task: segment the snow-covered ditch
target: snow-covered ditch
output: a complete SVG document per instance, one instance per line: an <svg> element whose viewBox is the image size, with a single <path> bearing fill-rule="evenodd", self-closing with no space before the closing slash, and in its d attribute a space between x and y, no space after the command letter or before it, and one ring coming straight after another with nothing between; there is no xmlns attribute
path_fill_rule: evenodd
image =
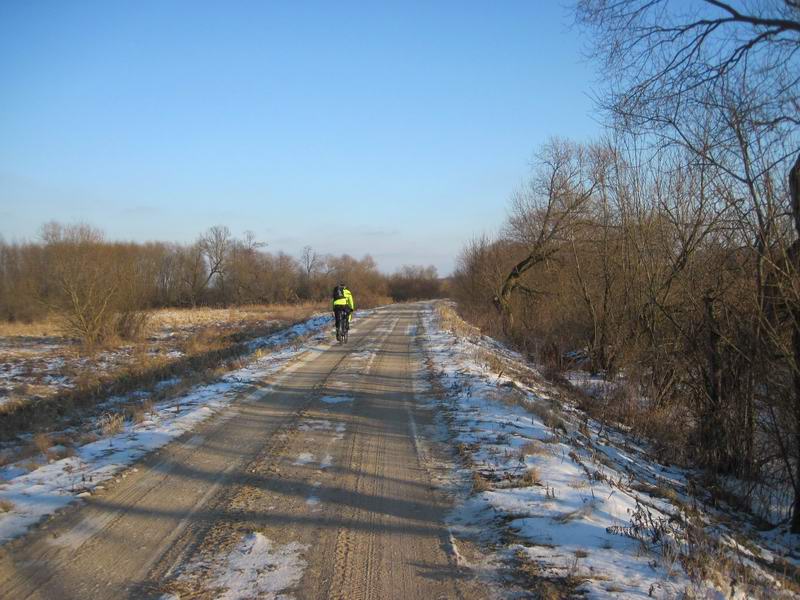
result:
<svg viewBox="0 0 800 600"><path fill-rule="evenodd" d="M168 443L220 410L306 349L309 343L317 343L327 338L332 318L327 315L318 315L306 321L269 336L254 340L249 344L255 358L245 367L229 372L214 383L198 386L183 394L156 404L140 423L123 422L119 432L75 448L73 456L50 462L31 471L14 464L4 466L5 481L0 482L0 544L25 532L28 527L77 499L86 496L144 455Z"/></svg>
<svg viewBox="0 0 800 600"><path fill-rule="evenodd" d="M745 516L703 506L701 492L689 493L691 473L659 464L623 433L609 429L583 415L560 389L546 383L543 377L518 354L458 322L458 318L447 304L439 303L424 310L422 322L426 334L421 336L430 374L430 394L438 400L447 430L473 477L473 492L451 515L450 528L457 536L477 539L498 548L498 558L522 566L530 587L542 595L583 594L588 598L759 597L793 596L795 590L781 574L796 572L798 540L790 536L758 533Z"/></svg>

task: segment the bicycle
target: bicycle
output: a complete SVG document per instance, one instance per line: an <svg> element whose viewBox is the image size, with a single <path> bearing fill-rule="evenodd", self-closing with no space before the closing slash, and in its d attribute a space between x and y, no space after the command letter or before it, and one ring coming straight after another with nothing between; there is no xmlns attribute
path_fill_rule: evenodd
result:
<svg viewBox="0 0 800 600"><path fill-rule="evenodd" d="M339 315L336 331L336 338L339 343L342 344L347 342L349 330L349 313L343 310Z"/></svg>

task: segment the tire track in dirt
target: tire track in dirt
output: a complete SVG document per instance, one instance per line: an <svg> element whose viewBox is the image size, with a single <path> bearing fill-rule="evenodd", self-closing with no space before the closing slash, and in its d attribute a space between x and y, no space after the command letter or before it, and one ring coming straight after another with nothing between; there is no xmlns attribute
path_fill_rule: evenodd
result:
<svg viewBox="0 0 800 600"><path fill-rule="evenodd" d="M218 500L212 512L215 516L202 530L193 532L190 538L196 542L192 545L186 544L181 552L174 552L169 561L165 561L150 573L148 580L159 589L189 595L193 598L214 597L214 590L207 587L212 573L202 572L194 577L181 574L181 566L207 562L210 557L229 551L238 543L243 534L258 529L261 524L258 516L264 501L264 496L259 489L260 480L265 477L274 479L282 476L281 464L302 423L310 419L309 407L320 399L344 362L351 353L359 351L370 342L370 336L381 323L371 316L367 328L350 338L351 343L347 345L335 345L331 348L342 353L330 367L325 366L323 379L317 382L307 393L292 416L273 432L268 441L242 472L242 476Z"/></svg>

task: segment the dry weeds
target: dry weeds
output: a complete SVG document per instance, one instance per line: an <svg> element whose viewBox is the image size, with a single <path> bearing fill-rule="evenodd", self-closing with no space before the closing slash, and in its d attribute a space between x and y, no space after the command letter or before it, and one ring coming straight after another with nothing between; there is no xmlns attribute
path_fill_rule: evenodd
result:
<svg viewBox="0 0 800 600"><path fill-rule="evenodd" d="M57 315L50 314L43 319L30 322L15 321L11 322L0 320L0 337L10 337L39 338L60 337L60 320Z"/></svg>
<svg viewBox="0 0 800 600"><path fill-rule="evenodd" d="M520 457L531 456L543 455L549 453L549 450L543 442L537 440L533 440L526 443L519 449L519 453Z"/></svg>
<svg viewBox="0 0 800 600"><path fill-rule="evenodd" d="M123 430L124 422L124 416L120 413L105 413L100 420L100 428L104 436L109 437L118 434Z"/></svg>
<svg viewBox="0 0 800 600"><path fill-rule="evenodd" d="M14 366L21 382L16 383L14 390L3 399L0 386L0 438L10 439L22 432L46 431L58 426L59 421L80 411L92 413L97 402L113 395L124 395L135 390L150 390L155 401L185 388L154 389L157 383L172 378L185 380L185 385L193 385L216 375L222 369L235 367L248 351L245 342L268 334L302 320L323 309L321 303L271 306L247 306L228 309L174 309L153 311L148 320L151 333L162 332L157 336L135 344L115 342L104 349L95 349L89 353L63 336L55 338L25 339L25 352L0 349L0 362ZM1 331L12 336L51 333L56 319L51 316L45 321L28 324L2 324ZM63 379L61 383L39 384L55 376ZM8 339L8 348L15 348L19 338ZM134 420L142 416L131 414Z"/></svg>
<svg viewBox="0 0 800 600"><path fill-rule="evenodd" d="M473 493L478 493L491 490L492 488L490 482L486 479L478 472L473 472L472 480L472 484Z"/></svg>
<svg viewBox="0 0 800 600"><path fill-rule="evenodd" d="M450 304L443 302L437 302L435 309L440 321L441 328L450 331L458 336L468 338L478 336L481 334L479 329L469 324L461 318Z"/></svg>
<svg viewBox="0 0 800 600"><path fill-rule="evenodd" d="M520 480L521 484L525 487L529 487L535 485L541 485L541 475L540 471L537 467L533 466L526 469L525 473L523 475Z"/></svg>
<svg viewBox="0 0 800 600"><path fill-rule="evenodd" d="M40 432L40 433L35 434L32 440L33 445L34 445L40 454L46 456L51 445L50 440L46 434Z"/></svg>

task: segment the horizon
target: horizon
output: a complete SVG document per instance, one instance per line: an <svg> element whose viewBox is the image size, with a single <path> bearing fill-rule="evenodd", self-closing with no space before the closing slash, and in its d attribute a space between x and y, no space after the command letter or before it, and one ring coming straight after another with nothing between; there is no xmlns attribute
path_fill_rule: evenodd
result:
<svg viewBox="0 0 800 600"><path fill-rule="evenodd" d="M553 135L583 140L600 134L589 95L594 75L582 56L579 36L570 29L569 9L516 2L496 9L475 3L383 7L312 4L292 7L243 3L224 8L210 3L120 6L89 2L74 7L52 2L32 6L8 3L0 7L0 84L6 90L0 102L0 236L10 242L33 239L46 221L84 222L103 231L110 241L164 241L188 243L211 225L226 225L236 237L250 230L273 251L296 255L307 245L324 254L372 255L382 272L391 273L405 264L434 265L442 276L450 275L458 252L470 238L499 229L511 194L528 175L530 159L536 148Z"/></svg>

